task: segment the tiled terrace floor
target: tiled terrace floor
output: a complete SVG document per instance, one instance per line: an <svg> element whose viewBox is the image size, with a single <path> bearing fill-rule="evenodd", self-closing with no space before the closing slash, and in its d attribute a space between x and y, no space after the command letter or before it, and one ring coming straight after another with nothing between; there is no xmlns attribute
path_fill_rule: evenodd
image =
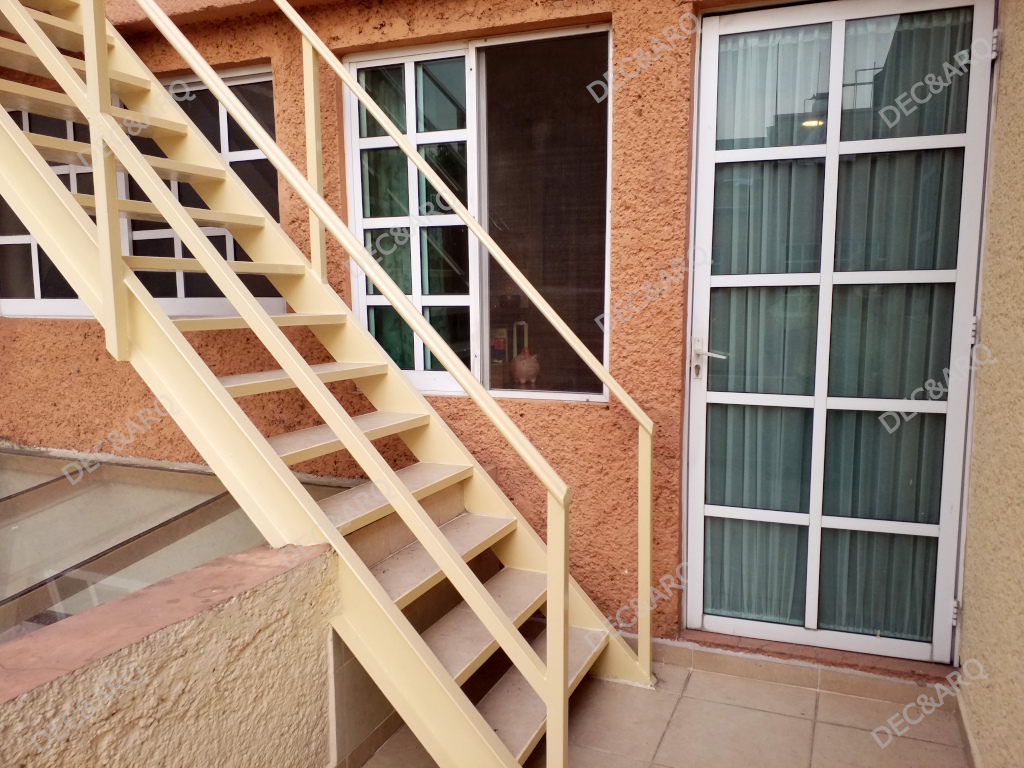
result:
<svg viewBox="0 0 1024 768"><path fill-rule="evenodd" d="M570 768L967 768L955 716L944 708L933 712L882 749L870 734L921 693L934 692L934 688L883 684L876 687L898 702L868 698L656 663L655 670L660 682L654 691L588 677L573 695L570 716ZM436 768L432 760L405 726L366 764L365 768ZM527 762L525 768L544 768L543 742ZM907 711L911 719L922 717L915 707Z"/></svg>

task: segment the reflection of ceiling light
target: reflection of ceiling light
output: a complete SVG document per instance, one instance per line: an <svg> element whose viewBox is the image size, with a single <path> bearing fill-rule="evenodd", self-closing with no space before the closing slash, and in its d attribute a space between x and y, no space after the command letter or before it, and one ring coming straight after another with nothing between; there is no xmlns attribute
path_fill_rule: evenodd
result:
<svg viewBox="0 0 1024 768"><path fill-rule="evenodd" d="M824 125L824 120L808 120L803 122L802 121L802 126L807 127L818 127Z"/></svg>

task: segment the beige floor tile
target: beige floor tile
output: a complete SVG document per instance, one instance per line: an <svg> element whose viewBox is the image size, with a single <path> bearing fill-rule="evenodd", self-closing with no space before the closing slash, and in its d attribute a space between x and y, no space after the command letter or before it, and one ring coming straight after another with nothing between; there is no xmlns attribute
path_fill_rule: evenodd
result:
<svg viewBox="0 0 1024 768"><path fill-rule="evenodd" d="M695 698L813 720L815 710L816 690L698 670L694 670L683 693L684 697Z"/></svg>
<svg viewBox="0 0 1024 768"><path fill-rule="evenodd" d="M903 718L903 710L895 703L825 692L821 692L819 700L817 719L820 722L847 726L871 731L882 726L889 727L887 720L897 713ZM899 724L899 730L910 729L902 737L934 742L960 748L962 744L959 729L953 714L940 709L923 716L916 705L906 712L911 720L921 720L916 724ZM880 738L884 738L884 733L879 733Z"/></svg>
<svg viewBox="0 0 1024 768"><path fill-rule="evenodd" d="M670 768L792 768L806 766L810 758L813 721L692 698L681 698L654 759L655 765Z"/></svg>
<svg viewBox="0 0 1024 768"><path fill-rule="evenodd" d="M679 697L678 693L645 689L620 683L589 679L582 684L572 697L570 715L570 741L578 745L633 758L642 762L649 762L652 758Z"/></svg>
<svg viewBox="0 0 1024 768"><path fill-rule="evenodd" d="M803 687L817 688L819 670L813 666L745 656L727 652L695 649L693 653L693 668L706 671L732 675Z"/></svg>
<svg viewBox="0 0 1024 768"><path fill-rule="evenodd" d="M883 750L868 731L822 723L818 723L816 727L811 768L968 768L962 749L904 737L895 739Z"/></svg>
<svg viewBox="0 0 1024 768"><path fill-rule="evenodd" d="M659 679L655 690L668 692L677 694L682 692L690 673L690 669L668 664L660 663L655 663L652 665L654 674Z"/></svg>
<svg viewBox="0 0 1024 768"><path fill-rule="evenodd" d="M587 748L577 745L570 745L569 754L569 768L649 768L650 763L615 754ZM545 743L542 741L524 764L524 768L546 768Z"/></svg>

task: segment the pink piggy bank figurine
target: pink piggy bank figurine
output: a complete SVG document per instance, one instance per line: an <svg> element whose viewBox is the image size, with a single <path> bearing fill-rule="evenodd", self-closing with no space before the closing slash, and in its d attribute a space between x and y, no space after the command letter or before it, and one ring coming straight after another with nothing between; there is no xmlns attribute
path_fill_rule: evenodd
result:
<svg viewBox="0 0 1024 768"><path fill-rule="evenodd" d="M537 355L530 355L528 348L524 348L519 354L510 361L510 372L513 379L522 385L528 383L535 384L539 373L539 364Z"/></svg>

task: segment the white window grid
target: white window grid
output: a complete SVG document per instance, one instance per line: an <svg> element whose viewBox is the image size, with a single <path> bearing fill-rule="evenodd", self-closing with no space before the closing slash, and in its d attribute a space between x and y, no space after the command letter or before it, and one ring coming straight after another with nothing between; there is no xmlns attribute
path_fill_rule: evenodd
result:
<svg viewBox="0 0 1024 768"><path fill-rule="evenodd" d="M33 299L0 299L0 316L19 317L82 318L93 317L85 303L79 299L45 299L41 297L38 242L31 234L0 236L0 250L6 245L30 245L32 258ZM226 298L190 297L185 296L184 272L175 272L176 284L176 298L158 298L157 303L172 316L212 316L237 314ZM184 258L181 240L170 228L132 231L129 218L121 217L119 224L123 253L134 254L134 243L138 241L168 239L173 240L174 258ZM228 163L240 161L266 159L265 153L257 149L237 151L228 150L228 115L223 105L219 104L219 137L215 147ZM221 76L228 85L239 85L259 82L272 82L272 75L265 66L239 68ZM50 166L56 175L69 177L71 193L78 193L78 176L92 173L92 168L72 165ZM235 261L235 242L226 228L202 227L201 231L207 236L225 236L227 261ZM208 89L195 75L165 78L164 85L182 81L193 91ZM265 310L272 312L284 312L287 306L283 298L256 297ZM125 173L117 173L118 196L122 199L128 199L128 181ZM22 130L29 131L29 112L17 112ZM66 139L76 141L73 121L66 121ZM177 199L179 192L179 182L172 180L169 188ZM177 93L183 93L179 86Z"/></svg>
<svg viewBox="0 0 1024 768"><path fill-rule="evenodd" d="M976 297L991 67L976 61L970 68L967 128L965 133L851 141L840 141L845 37L847 20L968 6L974 6L973 39L991 40L994 14L992 0L843 0L707 18L703 19L699 73L701 119L695 154L696 192L693 220L696 248L710 252L715 167L722 163L822 157L826 164L820 272L711 276L710 265L696 265L691 303L691 336L708 340L711 287L818 285L819 291L814 395L802 396L707 391L707 375L700 379L690 376L686 546L689 574L685 616L686 626L716 632L853 651L948 663L953 657L953 612L958 569L957 554L961 523L969 384L953 376L946 401L830 397L827 392L833 286L928 283L952 283L956 286L950 361L970 359ZM965 150L957 266L956 270L833 272L840 157L844 155L958 147ZM832 23L827 131L825 144L730 150L716 150L718 40L723 35L823 23ZM865 410L946 414L939 525L827 516L823 514L825 427L829 410ZM938 538L938 551L932 639L929 643L819 629L817 616L822 528L871 531ZM813 408L812 466L809 514L706 505L705 501L706 405L714 403ZM703 613L704 521L708 516L808 526L808 555L804 628Z"/></svg>
<svg viewBox="0 0 1024 768"><path fill-rule="evenodd" d="M370 52L345 56L344 63L355 78L361 68L401 64L405 66L406 136L417 148L426 144L465 140L467 144L467 210L487 229L489 224L480 216L486 208L486 164L479 138L485 129L486 115L479 109L482 93L478 48L599 32L608 32L608 66L612 60L611 24L601 23L553 30L406 48L396 52ZM410 230L413 292L409 297L420 311L427 306L470 306L471 318L471 370L473 375L488 385L490 349L482 330L488 327L488 254L476 238L469 232L470 287L469 296L430 296L422 295L419 227L463 224L457 214L418 215L418 171L409 160L410 217L363 218L360 155L362 149L397 146L390 136L359 138L359 101L347 88L344 95L344 134L350 227L361 243L368 228L416 227ZM465 130L418 133L415 129L415 63L464 55L466 62L467 113ZM463 394L462 390L447 371L424 371L424 344L414 335L415 370L404 371L424 394ZM546 391L490 389L493 396L521 399L608 402L607 386L599 394ZM368 307L390 305L384 297L367 293L367 276L353 263L351 269L352 306L364 325L368 325ZM610 312L611 128L612 93L606 98L609 112L604 281L606 317ZM605 328L602 361L608 365L610 330Z"/></svg>

